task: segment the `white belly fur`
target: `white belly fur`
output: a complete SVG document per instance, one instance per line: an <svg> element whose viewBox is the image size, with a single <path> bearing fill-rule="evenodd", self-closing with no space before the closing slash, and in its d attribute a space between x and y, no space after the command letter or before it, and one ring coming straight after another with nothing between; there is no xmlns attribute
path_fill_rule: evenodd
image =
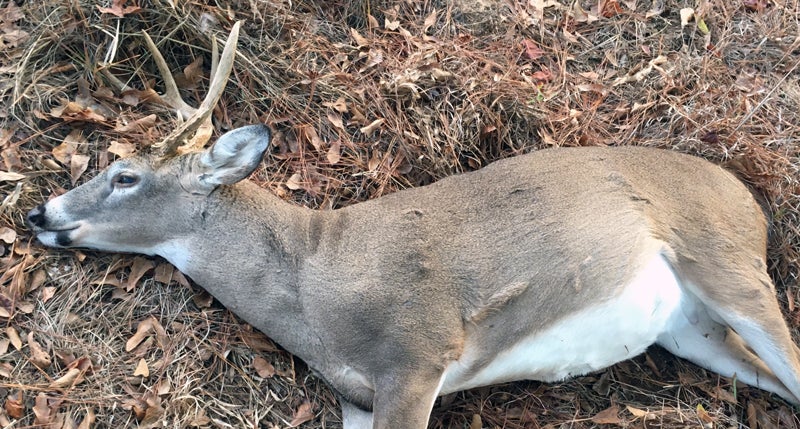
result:
<svg viewBox="0 0 800 429"><path fill-rule="evenodd" d="M444 382L440 394L445 394L470 388L523 379L546 381L557 381L601 369L638 355L655 342L658 336L668 328L670 316L680 309L682 290L668 263L660 254L648 263L619 296L602 303L588 303L586 308L564 316L545 330L537 332L498 354L490 364L472 376L467 373L472 361L471 357L485 353L479 349L481 344L468 344L460 360L452 362L445 370Z"/></svg>

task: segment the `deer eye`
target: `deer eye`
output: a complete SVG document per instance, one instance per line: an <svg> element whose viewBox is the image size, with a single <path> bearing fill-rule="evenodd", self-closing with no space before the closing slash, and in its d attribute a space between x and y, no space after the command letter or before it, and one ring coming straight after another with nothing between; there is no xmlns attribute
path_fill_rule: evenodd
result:
<svg viewBox="0 0 800 429"><path fill-rule="evenodd" d="M113 186L120 188L131 187L139 182L139 177L130 173L119 173L113 177L112 182Z"/></svg>

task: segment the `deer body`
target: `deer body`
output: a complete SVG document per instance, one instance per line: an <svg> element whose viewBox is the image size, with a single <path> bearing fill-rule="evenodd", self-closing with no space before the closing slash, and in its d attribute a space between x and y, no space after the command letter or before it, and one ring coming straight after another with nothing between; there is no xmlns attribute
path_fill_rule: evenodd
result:
<svg viewBox="0 0 800 429"><path fill-rule="evenodd" d="M270 141L267 127L251 126L229 132L207 151L163 159L146 155L118 161L91 181L31 211L28 219L43 244L64 247L83 247L163 256L234 312L306 362L330 384L342 400L345 428L424 428L436 395L478 386L520 379L554 381L600 369L636 355L655 343L702 366L779 395L795 404L800 403L800 355L784 322L765 266L766 219L745 186L725 170L698 158L647 148L594 148L550 149L497 162L482 169L330 212L299 208L243 179L257 166Z"/></svg>

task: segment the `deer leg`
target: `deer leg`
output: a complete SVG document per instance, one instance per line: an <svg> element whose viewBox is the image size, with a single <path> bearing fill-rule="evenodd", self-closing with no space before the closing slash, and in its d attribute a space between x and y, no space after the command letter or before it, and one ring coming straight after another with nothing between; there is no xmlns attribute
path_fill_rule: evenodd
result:
<svg viewBox="0 0 800 429"><path fill-rule="evenodd" d="M374 422L373 429L393 429L397 428L418 429L426 429L434 402L440 390L443 379L443 372L429 373L422 371L416 371L412 373L394 374L384 378L376 390L373 409Z"/></svg>
<svg viewBox="0 0 800 429"><path fill-rule="evenodd" d="M797 364L796 348L790 340L780 343L783 347L759 345L769 341L756 337L760 336L769 337L764 329L758 329L758 324L750 323L755 328L742 337L729 326L715 321L721 317L727 322L728 316L710 314L707 307L694 297L687 296L682 303L683 311L675 314L668 330L658 338L657 343L674 354L727 377L735 378L743 383L772 392L793 403L800 403L796 391L800 383L797 377L800 372L791 368L800 368ZM785 324L779 316L770 321L773 330ZM770 368L782 369L787 378L778 376ZM748 344L755 349L755 354L748 348ZM770 357L771 361L765 361L764 356ZM780 315L780 311L776 307L775 314ZM733 326L740 333L739 326Z"/></svg>
<svg viewBox="0 0 800 429"><path fill-rule="evenodd" d="M797 346L793 341L782 317L781 311L776 301L755 317L731 311L721 315L749 346L772 371L786 389L792 393L785 395L775 390L775 392L793 404L800 405L800 357Z"/></svg>
<svg viewBox="0 0 800 429"><path fill-rule="evenodd" d="M369 429L373 427L373 413L362 409L340 398L340 402L342 410L343 424L343 429Z"/></svg>

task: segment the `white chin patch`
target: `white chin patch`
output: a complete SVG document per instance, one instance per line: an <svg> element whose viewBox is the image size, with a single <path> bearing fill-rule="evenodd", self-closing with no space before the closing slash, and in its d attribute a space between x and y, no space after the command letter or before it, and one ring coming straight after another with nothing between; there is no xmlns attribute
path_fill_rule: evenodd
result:
<svg viewBox="0 0 800 429"><path fill-rule="evenodd" d="M42 244L49 247L65 247L57 243L57 236L58 232L52 231L41 231L36 236L37 240Z"/></svg>

